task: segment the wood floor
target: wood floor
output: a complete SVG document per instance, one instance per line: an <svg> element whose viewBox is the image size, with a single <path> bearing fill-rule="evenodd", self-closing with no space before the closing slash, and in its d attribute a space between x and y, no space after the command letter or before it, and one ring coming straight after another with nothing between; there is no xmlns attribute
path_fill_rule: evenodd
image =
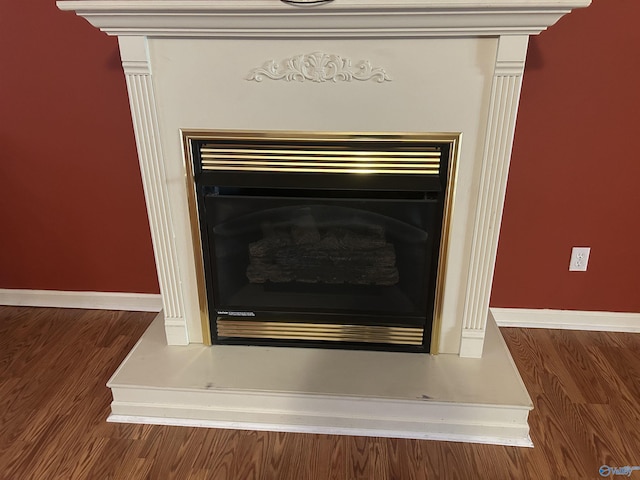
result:
<svg viewBox="0 0 640 480"><path fill-rule="evenodd" d="M529 329L501 329L536 407L529 418L534 449L510 447L411 440L113 424L104 422L109 412L110 393L105 383L156 314L121 312L0 307L0 479L14 480L33 479L272 479L561 479L603 478L597 473L601 465L617 466L640 465L640 335ZM640 471L633 471L630 478L640 478Z"/></svg>

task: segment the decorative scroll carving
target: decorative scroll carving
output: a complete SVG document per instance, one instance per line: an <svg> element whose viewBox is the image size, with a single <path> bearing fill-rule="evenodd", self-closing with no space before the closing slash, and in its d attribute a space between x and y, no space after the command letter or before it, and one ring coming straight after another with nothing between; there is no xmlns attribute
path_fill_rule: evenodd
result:
<svg viewBox="0 0 640 480"><path fill-rule="evenodd" d="M365 60L360 61L354 66L351 59L342 57L338 55L319 52L308 54L297 55L283 60L278 63L273 60L265 62L261 67L253 69L246 79L261 82L265 77L275 80L280 80L304 82L304 81L321 82L331 81L335 82L342 81L349 82L353 80L365 81L372 80L381 83L392 80L382 67L373 67L369 61Z"/></svg>

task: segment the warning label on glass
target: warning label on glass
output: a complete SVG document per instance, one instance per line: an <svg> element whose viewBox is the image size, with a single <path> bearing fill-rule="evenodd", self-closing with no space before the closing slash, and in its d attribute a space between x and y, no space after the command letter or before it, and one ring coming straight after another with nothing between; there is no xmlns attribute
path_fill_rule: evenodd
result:
<svg viewBox="0 0 640 480"><path fill-rule="evenodd" d="M224 315L242 317L255 317L255 313L254 312L244 311L223 311L221 310L216 312L219 315Z"/></svg>

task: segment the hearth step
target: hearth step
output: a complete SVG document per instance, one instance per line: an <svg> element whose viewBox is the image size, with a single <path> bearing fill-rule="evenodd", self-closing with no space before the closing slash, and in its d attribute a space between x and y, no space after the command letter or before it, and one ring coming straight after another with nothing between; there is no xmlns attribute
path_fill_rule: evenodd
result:
<svg viewBox="0 0 640 480"><path fill-rule="evenodd" d="M419 355L407 353L214 345L166 346L163 328L163 318L160 314L108 383L113 392L112 413L108 421L223 428L460 441L532 447L527 420L532 404L493 318L489 318L484 356L479 359L460 358L456 355Z"/></svg>

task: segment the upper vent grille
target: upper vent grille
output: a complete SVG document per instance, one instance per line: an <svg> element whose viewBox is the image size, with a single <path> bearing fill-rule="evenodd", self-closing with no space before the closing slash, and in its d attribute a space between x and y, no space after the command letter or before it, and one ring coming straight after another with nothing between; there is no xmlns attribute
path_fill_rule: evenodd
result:
<svg viewBox="0 0 640 480"><path fill-rule="evenodd" d="M200 144L201 169L205 171L223 170L228 171L353 174L439 175L442 152L439 146L424 141L371 138L296 138L242 138L222 137L213 142Z"/></svg>

